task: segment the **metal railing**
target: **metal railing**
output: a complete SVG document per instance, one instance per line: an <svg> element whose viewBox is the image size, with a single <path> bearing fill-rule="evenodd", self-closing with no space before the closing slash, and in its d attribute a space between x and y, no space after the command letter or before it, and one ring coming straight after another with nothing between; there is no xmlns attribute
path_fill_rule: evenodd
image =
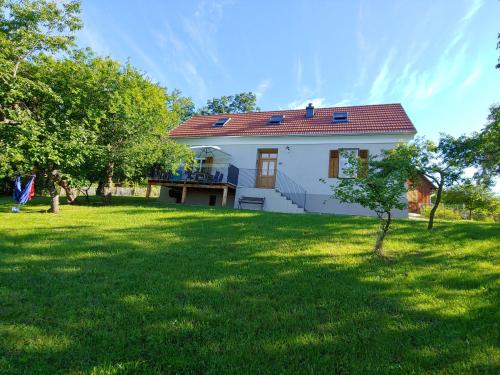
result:
<svg viewBox="0 0 500 375"><path fill-rule="evenodd" d="M307 197L307 193L305 189L281 171L277 171L274 182L270 188L272 188L301 208L306 209ZM240 168L238 187L248 187L252 188L259 187L265 187L259 184L259 179L262 178L262 171L255 169Z"/></svg>
<svg viewBox="0 0 500 375"><path fill-rule="evenodd" d="M159 167L153 168L148 176L150 179L174 182L183 182L194 183L213 184L222 183L237 186L239 177L239 168L238 168L231 164L207 164L189 169L180 168L175 172L164 171Z"/></svg>

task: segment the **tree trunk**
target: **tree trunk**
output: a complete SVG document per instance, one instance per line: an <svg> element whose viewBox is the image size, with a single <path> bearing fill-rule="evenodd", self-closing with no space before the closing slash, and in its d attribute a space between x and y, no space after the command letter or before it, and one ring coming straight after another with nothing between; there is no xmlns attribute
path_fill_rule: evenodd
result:
<svg viewBox="0 0 500 375"><path fill-rule="evenodd" d="M76 200L77 196L77 191L76 189L71 187L67 180L63 179L59 182L59 184L65 191L68 204L74 204Z"/></svg>
<svg viewBox="0 0 500 375"><path fill-rule="evenodd" d="M439 183L435 202L430 212L429 220L427 229L430 230L433 228L434 217L440 203L442 195L442 193L444 185L444 179L442 175Z"/></svg>
<svg viewBox="0 0 500 375"><path fill-rule="evenodd" d="M59 184L61 175L59 170L54 170L49 173L48 178L48 188L51 200L50 208L47 212L55 213L59 213L59 200L60 188Z"/></svg>
<svg viewBox="0 0 500 375"><path fill-rule="evenodd" d="M112 202L112 191L113 183L112 179L114 170L114 163L109 163L106 168L103 180L104 181L103 192L103 203L106 205L110 205Z"/></svg>
<svg viewBox="0 0 500 375"><path fill-rule="evenodd" d="M381 219L381 223L379 232L374 249L375 254L379 256L383 256L383 243L386 235L391 223L391 213L387 211L387 219L383 219L381 215L380 217Z"/></svg>
<svg viewBox="0 0 500 375"><path fill-rule="evenodd" d="M103 178L99 178L98 183L98 185L96 189L96 196L104 196L104 182Z"/></svg>

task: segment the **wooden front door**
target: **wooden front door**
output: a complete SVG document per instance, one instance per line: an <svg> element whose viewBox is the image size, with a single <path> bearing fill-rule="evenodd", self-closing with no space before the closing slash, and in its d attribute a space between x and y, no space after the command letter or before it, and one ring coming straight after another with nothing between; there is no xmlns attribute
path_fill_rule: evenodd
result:
<svg viewBox="0 0 500 375"><path fill-rule="evenodd" d="M276 149L258 149L257 172L256 187L261 188L275 188L275 183L277 170L278 150Z"/></svg>

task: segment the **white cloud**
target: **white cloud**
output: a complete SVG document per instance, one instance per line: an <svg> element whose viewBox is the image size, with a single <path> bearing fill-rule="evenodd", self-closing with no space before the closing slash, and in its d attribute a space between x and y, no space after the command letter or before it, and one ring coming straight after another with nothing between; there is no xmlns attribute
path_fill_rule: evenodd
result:
<svg viewBox="0 0 500 375"><path fill-rule="evenodd" d="M396 50L392 49L387 56L383 63L377 76L373 82L371 87L370 94L369 103L378 103L384 100L384 97L387 91L392 80L390 73L391 64Z"/></svg>
<svg viewBox="0 0 500 375"><path fill-rule="evenodd" d="M349 99L344 99L337 102L332 105L334 107L342 107L352 105L352 101Z"/></svg>
<svg viewBox="0 0 500 375"><path fill-rule="evenodd" d="M215 0L209 1L204 0L199 3L192 17L187 17L183 19L183 26L184 30L191 40L192 44L191 49L194 54L199 55L204 58L207 56L212 62L216 66L227 76L220 62L216 40L218 25L222 21L225 6L228 2Z"/></svg>
<svg viewBox="0 0 500 375"><path fill-rule="evenodd" d="M183 66L182 72L185 80L196 92L199 97L205 97L207 92L207 86L204 80L200 75L196 67L192 62L186 61Z"/></svg>
<svg viewBox="0 0 500 375"><path fill-rule="evenodd" d="M318 54L314 54L314 73L315 87L315 91L318 95L321 91L322 87L324 83L321 72L320 60Z"/></svg>
<svg viewBox="0 0 500 375"><path fill-rule="evenodd" d="M463 17L461 21L464 22L468 22L479 10L483 5L483 0L474 0L471 6Z"/></svg>
<svg viewBox="0 0 500 375"><path fill-rule="evenodd" d="M295 61L292 67L292 74L295 82L296 88L299 93L302 93L303 89L303 85L302 84L303 80L303 76L302 61L301 57L299 55Z"/></svg>
<svg viewBox="0 0 500 375"><path fill-rule="evenodd" d="M344 99L338 102L333 104L329 102L323 97L317 97L315 98L311 98L304 100L299 100L293 101L288 104L288 109L304 109L310 103L312 103L314 107L318 108L331 107L336 107L347 106L351 104L351 99Z"/></svg>
<svg viewBox="0 0 500 375"><path fill-rule="evenodd" d="M456 87L457 82L463 82L462 85L471 85L479 76L479 71L475 70L464 78L464 70L468 62L466 54L468 47L468 41L464 40L467 33L467 29L471 21L483 5L483 0L474 0L459 21L447 45L445 45L442 52L437 58L434 64L423 69L418 67L417 63L428 49L429 43L417 39L413 41L408 49L411 53L408 57L408 63L400 68L393 63L394 50L390 51L383 62L371 86L369 98L369 103L387 101L394 97L421 103L429 100L449 89ZM358 48L366 48L367 44L363 35L358 34ZM426 22L420 22L417 26L417 30L423 29L428 21L429 16L425 16ZM360 76L366 74L366 68L362 68ZM427 55L427 62L431 61ZM368 51L362 51L365 55Z"/></svg>
<svg viewBox="0 0 500 375"><path fill-rule="evenodd" d="M230 78L218 57L217 38L218 25L222 20L224 7L229 2L212 0L208 1L204 0L199 2L192 14L181 19L181 28L174 31L169 23L165 22L159 29L149 29L158 50L157 56L161 57L162 61L180 74L186 83L189 94L198 100L206 100L207 90L207 85L203 77L203 68L210 69L212 65L217 68L221 75L226 79Z"/></svg>
<svg viewBox="0 0 500 375"><path fill-rule="evenodd" d="M269 89L271 87L271 83L272 83L271 79L265 79L261 81L255 89L254 92L257 98L257 100L260 100Z"/></svg>
<svg viewBox="0 0 500 375"><path fill-rule="evenodd" d="M466 89L472 85L479 77L481 73L481 68L478 64L473 70L466 78L462 83L459 90L461 91Z"/></svg>

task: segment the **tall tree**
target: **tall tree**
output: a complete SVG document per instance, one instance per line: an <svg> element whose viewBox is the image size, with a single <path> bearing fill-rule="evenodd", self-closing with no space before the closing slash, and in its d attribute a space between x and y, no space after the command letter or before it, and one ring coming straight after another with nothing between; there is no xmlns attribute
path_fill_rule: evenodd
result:
<svg viewBox="0 0 500 375"><path fill-rule="evenodd" d="M166 89L152 82L137 70L128 64L123 66L109 59L100 59L96 65L99 77L96 82L97 94L103 106L104 115L98 125L96 149L93 153L92 164L99 172L104 203L110 203L113 180L117 178L124 179L133 179L143 177L143 171L157 162L167 162L168 156L174 156L176 161L181 154L187 153L187 148L166 139L167 132L181 121L183 117L189 115L188 111L192 108L190 100L182 97L178 91L169 94Z"/></svg>
<svg viewBox="0 0 500 375"><path fill-rule="evenodd" d="M234 113L238 113L255 111L259 111L261 109L255 105L257 99L255 94L251 92L243 92L235 95L225 96L218 98L214 98L207 100L207 105L201 108L198 112L202 115L215 114Z"/></svg>
<svg viewBox="0 0 500 375"><path fill-rule="evenodd" d="M27 103L30 109L32 120L23 122L16 127L18 131L11 139L16 148L21 151L27 164L34 171L45 179L46 186L51 196L51 206L50 211L57 213L59 209L59 195L60 187L66 189L68 199L72 200L71 179L73 174L78 175L80 167L91 154L96 138L95 132L102 116L96 108L100 104L95 102L94 93L94 74L91 63L85 55L77 53L70 58L62 59L41 55L36 58L33 63L26 66L33 78L41 84L50 87L50 91L37 91L32 93L34 97Z"/></svg>
<svg viewBox="0 0 500 375"><path fill-rule="evenodd" d="M431 141L421 138L417 138L413 143L405 145L401 145L392 152L406 156L410 154L412 159L411 163L416 173L424 175L434 183L437 187L436 195L433 206L430 212L428 227L430 231L433 227L435 214L441 202L444 189L451 186L462 178L463 170L469 165L465 156L468 149L468 144L465 137L455 138L449 135L442 134L437 145Z"/></svg>
<svg viewBox="0 0 500 375"><path fill-rule="evenodd" d="M57 160L65 160L65 152L72 153L72 147L56 147L58 136L65 131L61 128L58 133L48 131L58 127L59 113L64 111L61 98L52 88L52 82L47 83L45 77L36 66L35 60L43 53L55 54L65 51L73 46L73 32L82 26L79 16L80 6L79 2L36 0L10 1L0 1L0 146L4 151L1 159L0 174L26 173L37 170L43 165L43 173L55 189L50 189L52 198L51 211L58 212L58 193L55 181L61 178ZM47 115L46 109L50 106L57 110ZM47 169L49 159L54 162L51 167ZM72 135L79 134L78 130L73 129Z"/></svg>

